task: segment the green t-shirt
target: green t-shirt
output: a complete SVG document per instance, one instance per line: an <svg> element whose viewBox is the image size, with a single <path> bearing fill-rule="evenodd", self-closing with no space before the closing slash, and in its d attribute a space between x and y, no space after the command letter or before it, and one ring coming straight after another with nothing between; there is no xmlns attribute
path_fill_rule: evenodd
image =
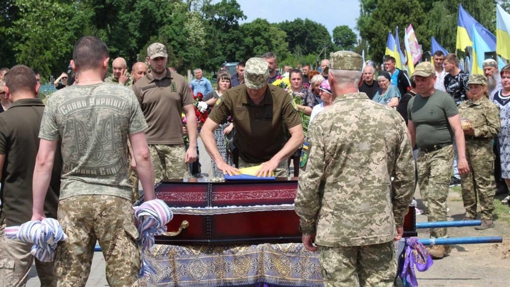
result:
<svg viewBox="0 0 510 287"><path fill-rule="evenodd" d="M441 144L452 144L453 132L447 118L458 115L458 110L456 105L451 96L444 92L436 90L430 97L422 97L421 95L417 95L410 100L408 106L408 119L413 122L416 129L416 142L419 147L424 147Z"/></svg>
<svg viewBox="0 0 510 287"><path fill-rule="evenodd" d="M48 100L43 116L39 138L51 141L62 139L62 148L63 166L60 199L82 195L111 195L131 199L131 185L128 179L128 150L127 143L128 135L138 133L147 129L147 125L135 95L131 89L117 84L102 83L93 85L79 86L74 85L56 92Z"/></svg>

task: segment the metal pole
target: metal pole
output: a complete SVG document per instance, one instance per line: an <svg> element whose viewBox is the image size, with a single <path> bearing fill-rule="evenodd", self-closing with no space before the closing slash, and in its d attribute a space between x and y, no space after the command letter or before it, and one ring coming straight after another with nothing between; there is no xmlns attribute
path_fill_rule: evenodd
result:
<svg viewBox="0 0 510 287"><path fill-rule="evenodd" d="M491 236L489 237L470 237L448 238L420 238L418 241L424 245L444 245L465 244L473 244L496 243L502 243L502 236Z"/></svg>
<svg viewBox="0 0 510 287"><path fill-rule="evenodd" d="M452 221L432 222L420 222L416 223L416 228L418 229L431 228L437 228L456 227L477 226L481 226L481 220L466 220L464 221Z"/></svg>

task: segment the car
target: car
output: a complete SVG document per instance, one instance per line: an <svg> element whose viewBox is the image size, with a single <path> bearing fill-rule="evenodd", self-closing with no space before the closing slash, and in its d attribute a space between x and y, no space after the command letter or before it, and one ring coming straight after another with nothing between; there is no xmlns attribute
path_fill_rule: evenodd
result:
<svg viewBox="0 0 510 287"><path fill-rule="evenodd" d="M221 66L221 70L227 70L229 72L230 76L234 76L232 75L236 74L236 67L238 63L239 62L227 62L225 61Z"/></svg>

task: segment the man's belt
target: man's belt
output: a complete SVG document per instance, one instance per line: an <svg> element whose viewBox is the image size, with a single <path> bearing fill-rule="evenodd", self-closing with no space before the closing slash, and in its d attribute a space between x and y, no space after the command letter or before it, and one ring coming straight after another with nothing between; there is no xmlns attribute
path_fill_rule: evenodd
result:
<svg viewBox="0 0 510 287"><path fill-rule="evenodd" d="M430 145L422 147L419 147L419 150L423 152L427 153L439 150L447 146L452 145L450 144L437 144L435 145Z"/></svg>
<svg viewBox="0 0 510 287"><path fill-rule="evenodd" d="M492 138L478 137L473 136L469 135L465 135L465 139L468 140L484 141L488 141L487 142L492 140Z"/></svg>

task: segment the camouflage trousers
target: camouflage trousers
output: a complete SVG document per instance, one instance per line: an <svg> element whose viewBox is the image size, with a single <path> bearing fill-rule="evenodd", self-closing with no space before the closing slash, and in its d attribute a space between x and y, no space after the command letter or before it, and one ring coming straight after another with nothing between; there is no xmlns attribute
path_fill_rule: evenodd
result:
<svg viewBox="0 0 510 287"><path fill-rule="evenodd" d="M327 247L319 246L319 260L321 264L321 271L326 287L381 286L393 287L394 282L397 271L397 260L395 252L394 242L392 241L387 243L363 246L341 247Z"/></svg>
<svg viewBox="0 0 510 287"><path fill-rule="evenodd" d="M128 170L129 178L129 182L131 183L132 187L132 202L134 203L140 198L139 187L139 179L135 170L130 165Z"/></svg>
<svg viewBox="0 0 510 287"><path fill-rule="evenodd" d="M91 196L77 196L64 199L59 201L58 220L68 238L65 242L60 242L56 251L55 264L55 272L58 279L58 286L71 286L76 287L85 286L89 275L96 241L100 244L106 263L106 278L110 286L138 286L138 274L141 263L141 253L136 241L139 235L134 220L134 212L130 201L119 197L111 196L89 195Z"/></svg>
<svg viewBox="0 0 510 287"><path fill-rule="evenodd" d="M186 151L184 145L149 145L149 148L154 169L155 180L155 184L159 183L162 179L176 179L187 178L191 176L188 170L188 166L185 162Z"/></svg>
<svg viewBox="0 0 510 287"><path fill-rule="evenodd" d="M476 218L477 212L477 196L481 210L481 219L492 220L492 214L494 210L494 197L495 193L492 187L492 177L494 170L494 159L493 148L490 140L468 140L466 143L466 155L470 170L469 174L461 175L462 195L464 206L466 210L466 216L473 219Z"/></svg>
<svg viewBox="0 0 510 287"><path fill-rule="evenodd" d="M280 163L274 172L275 173L275 177L287 177L288 175L288 173L287 160L285 160L281 162ZM239 168L245 168L259 165L262 163L248 163L244 161L239 157L238 161Z"/></svg>
<svg viewBox="0 0 510 287"><path fill-rule="evenodd" d="M453 145L450 145L436 151L428 152L424 152L420 150L417 161L418 175L418 183L422 199L426 208L429 222L442 221L447 221L447 200L451 175L451 168L453 161ZM447 237L447 228L432 228L429 235L433 238L442 238Z"/></svg>
<svg viewBox="0 0 510 287"><path fill-rule="evenodd" d="M32 245L16 240L7 239L4 234L5 222L0 222L0 287L12 287L25 286L28 279L29 272L34 261L35 261L36 270L41 283L40 287L52 287L57 286L56 278L53 272L53 262L42 262L38 260L30 253Z"/></svg>

